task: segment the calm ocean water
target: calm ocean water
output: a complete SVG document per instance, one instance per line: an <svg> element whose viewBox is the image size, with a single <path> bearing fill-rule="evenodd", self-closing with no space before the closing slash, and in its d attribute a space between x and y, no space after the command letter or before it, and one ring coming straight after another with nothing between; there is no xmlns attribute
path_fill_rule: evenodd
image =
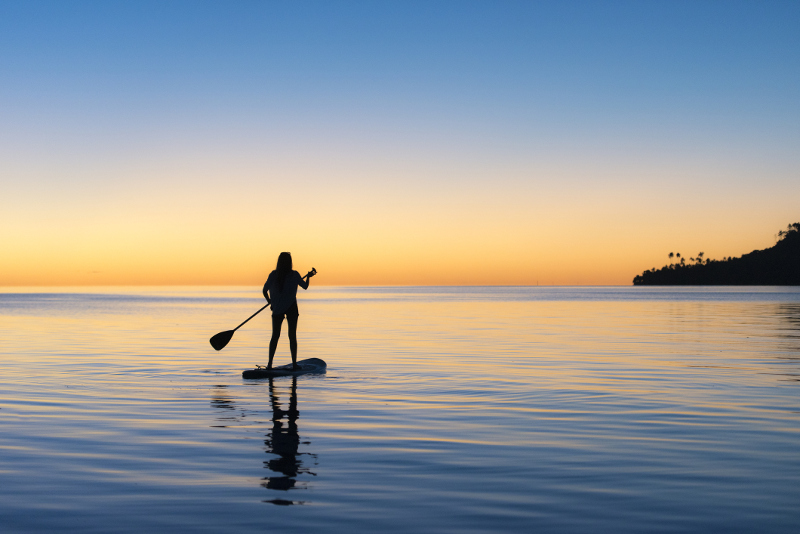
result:
<svg viewBox="0 0 800 534"><path fill-rule="evenodd" d="M499 288L327 288L313 287L300 296L299 356L323 358L329 365L326 375L244 382L240 371L266 362L269 318L263 313L240 330L222 352L212 350L208 337L234 327L263 304L259 288L200 288L0 289L0 531L164 532L486 532L800 532L800 288L503 287ZM286 338L279 345L276 364L290 362Z"/></svg>

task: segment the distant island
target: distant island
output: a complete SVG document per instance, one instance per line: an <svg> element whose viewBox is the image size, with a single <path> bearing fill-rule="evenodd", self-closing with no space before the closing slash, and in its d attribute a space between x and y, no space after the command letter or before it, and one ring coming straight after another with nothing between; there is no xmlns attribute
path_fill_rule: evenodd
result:
<svg viewBox="0 0 800 534"><path fill-rule="evenodd" d="M773 247L762 250L756 250L740 257L728 257L721 260L703 259L704 253L700 252L697 256L687 259L680 254L668 253L671 263L659 269L654 268L634 277L633 285L800 285L800 222L788 225L787 230L778 232L778 241Z"/></svg>

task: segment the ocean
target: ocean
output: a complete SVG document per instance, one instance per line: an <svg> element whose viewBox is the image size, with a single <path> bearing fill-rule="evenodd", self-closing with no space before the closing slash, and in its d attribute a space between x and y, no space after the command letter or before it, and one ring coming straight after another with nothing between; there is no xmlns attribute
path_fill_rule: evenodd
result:
<svg viewBox="0 0 800 534"><path fill-rule="evenodd" d="M326 374L244 381L241 371L266 362L270 322L266 311L241 328L222 352L211 349L208 338L236 326L265 303L258 287L0 288L0 530L11 532L77 531L86 532L386 532L390 533L599 532L800 532L800 287L316 287L299 294L299 358L321 358L329 364ZM284 332L274 364L291 361Z"/></svg>

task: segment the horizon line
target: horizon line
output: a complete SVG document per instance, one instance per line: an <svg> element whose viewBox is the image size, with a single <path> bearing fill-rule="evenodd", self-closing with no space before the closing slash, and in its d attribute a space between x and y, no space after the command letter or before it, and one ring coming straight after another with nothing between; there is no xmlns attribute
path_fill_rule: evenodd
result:
<svg viewBox="0 0 800 534"><path fill-rule="evenodd" d="M630 284L315 284L315 287L625 287L634 285ZM251 285L247 284L20 284L4 285L0 284L0 289L9 288L66 287L179 287L256 287L264 284Z"/></svg>

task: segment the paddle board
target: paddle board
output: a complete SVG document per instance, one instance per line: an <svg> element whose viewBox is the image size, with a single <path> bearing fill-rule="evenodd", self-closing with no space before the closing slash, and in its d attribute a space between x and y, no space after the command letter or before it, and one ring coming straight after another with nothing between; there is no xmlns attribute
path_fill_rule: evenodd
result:
<svg viewBox="0 0 800 534"><path fill-rule="evenodd" d="M275 367L271 369L261 366L257 366L257 368L243 371L242 375L244 379L259 378L265 378L281 376L295 376L303 374L324 373L327 365L325 361L317 358L310 358L296 362L301 369L293 370L291 363Z"/></svg>

